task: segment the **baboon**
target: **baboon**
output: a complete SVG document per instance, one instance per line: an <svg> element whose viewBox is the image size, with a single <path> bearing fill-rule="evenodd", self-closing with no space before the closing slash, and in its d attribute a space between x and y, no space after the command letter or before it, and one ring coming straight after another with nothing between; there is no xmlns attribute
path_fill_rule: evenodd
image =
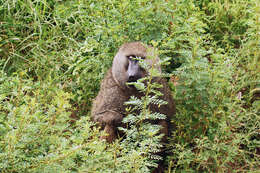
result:
<svg viewBox="0 0 260 173"><path fill-rule="evenodd" d="M136 57L141 58L149 65L154 65L160 72L161 70L160 65L155 65L160 59L155 55L154 55L154 51L147 51L154 48L148 47L140 42L132 42L130 43L126 43L121 46L118 52L115 56L113 61L112 68L109 69L106 75L101 84L101 88L98 94L93 103L91 115L93 121L97 122L101 127L108 135L103 137L102 138L109 142L113 141L118 137L120 133L116 127L122 126L122 120L126 115L126 105L123 104L129 100L130 96L134 96L138 98L144 95L138 91L134 86L127 85L128 82L134 82L141 78L146 76L147 72L139 65ZM175 115L175 105L172 97L171 92L166 80L158 77L154 79L154 81L161 84L163 87L158 90L164 95L159 98L168 102L168 105L161 105L159 109L157 105L150 105L151 111L158 112L164 114L168 117L163 120L158 120L154 123L158 124L162 126L161 133L164 133L163 141L165 142L169 133L169 127L170 117ZM147 56L156 56L156 58L150 59L146 58Z"/></svg>

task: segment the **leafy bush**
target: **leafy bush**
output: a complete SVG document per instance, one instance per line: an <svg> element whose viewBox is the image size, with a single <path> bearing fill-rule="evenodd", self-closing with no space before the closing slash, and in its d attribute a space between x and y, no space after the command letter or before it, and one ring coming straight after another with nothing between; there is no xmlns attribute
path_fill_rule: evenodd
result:
<svg viewBox="0 0 260 173"><path fill-rule="evenodd" d="M83 1L57 1L8 0L0 2L0 115L0 172L129 172L133 172L142 167L139 172L146 172L151 160L146 160L149 152L133 149L130 141L115 141L111 146L98 139L102 135L89 119L92 100L98 92L100 81L111 64L114 55L121 44L125 42L139 40L149 44L153 43L160 51L161 59L169 59L169 64L163 66L164 70L172 75L169 81L176 101L177 113L172 122L177 127L170 138L168 149L171 153L168 157L168 172L242 172L257 171L260 165L259 102L260 75L259 70L260 37L259 4L258 0L224 1L195 0L153 1L142 0L130 1ZM136 132L134 127L125 133ZM146 131L152 132L153 128Z"/></svg>

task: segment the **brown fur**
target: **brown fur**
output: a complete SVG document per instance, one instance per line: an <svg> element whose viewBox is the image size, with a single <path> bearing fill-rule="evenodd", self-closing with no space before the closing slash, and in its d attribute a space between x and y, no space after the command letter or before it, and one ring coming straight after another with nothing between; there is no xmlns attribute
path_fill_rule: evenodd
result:
<svg viewBox="0 0 260 173"><path fill-rule="evenodd" d="M101 84L101 88L98 94L93 103L91 115L93 120L99 123L102 128L108 135L101 138L110 142L114 141L119 135L117 128L122 125L122 120L126 115L124 102L129 100L130 96L134 96L140 98L143 94L138 92L136 89L131 89L126 85L127 77L126 71L124 66L127 62L126 56L130 55L134 55L144 57L151 55L152 54L147 52L147 47L139 42L135 42L122 45L114 59L112 68L108 70L106 75ZM168 117L164 120L160 120L153 122L162 126L161 132L164 136L161 142L166 142L169 131L169 123L170 119L175 113L175 106L167 81L161 78L157 78L153 80L158 83L162 84L163 87L158 90L164 95L159 98L168 102L168 105L161 105L159 109L157 105L150 105L151 111L155 112L159 112L166 115ZM156 62L149 60L146 61L151 64ZM160 71L160 67L157 67L159 71Z"/></svg>

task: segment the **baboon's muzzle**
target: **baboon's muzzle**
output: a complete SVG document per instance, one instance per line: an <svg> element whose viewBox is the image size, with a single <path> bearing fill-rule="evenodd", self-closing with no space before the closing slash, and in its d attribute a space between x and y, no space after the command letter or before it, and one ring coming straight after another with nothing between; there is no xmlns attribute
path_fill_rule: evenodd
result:
<svg viewBox="0 0 260 173"><path fill-rule="evenodd" d="M128 82L135 82L142 77L142 72L140 67L138 63L138 61L134 60L130 60L129 62L128 71L127 69L128 78Z"/></svg>

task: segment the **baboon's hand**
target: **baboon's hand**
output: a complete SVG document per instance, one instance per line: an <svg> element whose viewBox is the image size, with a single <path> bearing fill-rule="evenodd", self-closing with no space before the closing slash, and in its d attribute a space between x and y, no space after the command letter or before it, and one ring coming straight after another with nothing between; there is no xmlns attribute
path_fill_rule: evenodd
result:
<svg viewBox="0 0 260 173"><path fill-rule="evenodd" d="M114 126L110 125L106 124L108 125L105 125L104 131L106 134L105 136L101 136L101 139L105 139L106 141L110 143L114 141L115 140L117 136L116 135L116 130Z"/></svg>

